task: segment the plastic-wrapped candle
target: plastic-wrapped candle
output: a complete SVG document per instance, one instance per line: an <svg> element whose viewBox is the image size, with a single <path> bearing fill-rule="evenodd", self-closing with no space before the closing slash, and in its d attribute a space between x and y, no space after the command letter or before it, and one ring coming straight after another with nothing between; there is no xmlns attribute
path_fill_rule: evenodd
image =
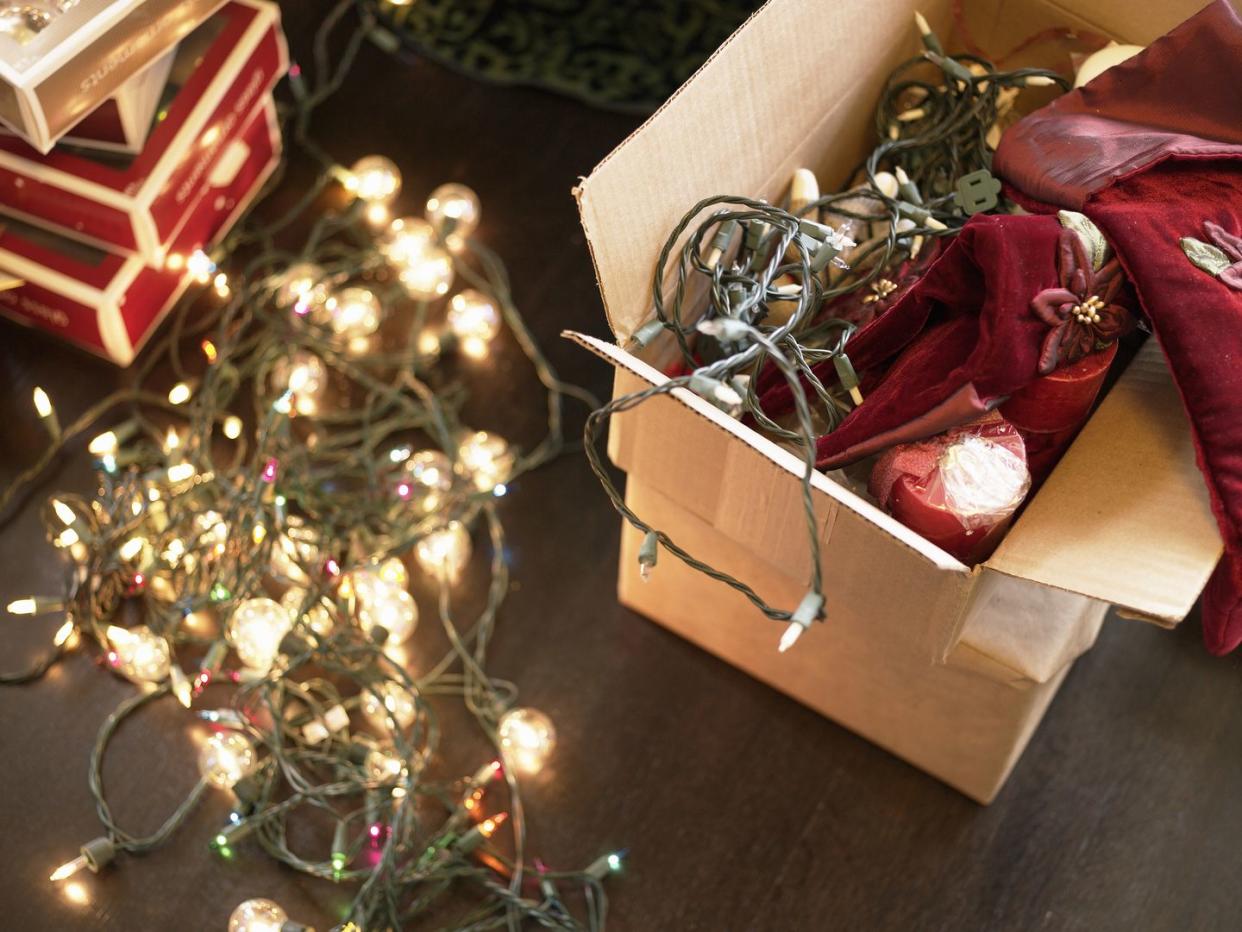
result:
<svg viewBox="0 0 1242 932"><path fill-rule="evenodd" d="M1014 427L994 412L974 422L922 441L896 446L879 458L872 471L869 488L876 501L899 521L970 566L983 561L992 553L1031 487L1023 440Z"/></svg>

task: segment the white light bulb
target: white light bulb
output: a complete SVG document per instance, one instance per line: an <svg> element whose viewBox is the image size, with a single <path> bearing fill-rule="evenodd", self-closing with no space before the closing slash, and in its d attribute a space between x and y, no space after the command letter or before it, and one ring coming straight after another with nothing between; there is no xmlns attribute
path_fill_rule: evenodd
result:
<svg viewBox="0 0 1242 932"><path fill-rule="evenodd" d="M391 719L402 729L406 728L414 722L417 715L417 706L416 695L412 687L407 688L393 681L385 681L363 691L362 699L362 710L364 715L380 728L387 728Z"/></svg>
<svg viewBox="0 0 1242 932"><path fill-rule="evenodd" d="M222 430L226 438L233 440L238 439L242 433L243 423L241 419L234 415L229 415L224 420L222 426Z"/></svg>
<svg viewBox="0 0 1242 932"><path fill-rule="evenodd" d="M295 586L286 591L281 599L281 604L292 620L296 621L304 617L311 630L320 637L325 637L330 634L334 626L333 619L325 600L321 600L303 614L302 609L306 602L307 596L306 590Z"/></svg>
<svg viewBox="0 0 1242 932"><path fill-rule="evenodd" d="M381 253L398 271L419 259L436 244L435 231L427 221L416 217L402 217L393 221L388 230L379 241L378 246Z"/></svg>
<svg viewBox="0 0 1242 932"><path fill-rule="evenodd" d="M499 721L497 730L506 765L524 773L533 774L541 770L555 746L556 736L555 729L550 719L544 713L532 708L517 708L506 712Z"/></svg>
<svg viewBox="0 0 1242 932"><path fill-rule="evenodd" d="M380 155L369 155L358 160L350 168L345 186L360 199L369 203L386 204L392 201L400 191L402 180L400 171L390 159Z"/></svg>
<svg viewBox="0 0 1242 932"><path fill-rule="evenodd" d="M351 287L342 290L329 299L327 306L330 327L336 335L347 340L370 336L378 329L382 316L382 307L377 297L369 289L358 287Z"/></svg>
<svg viewBox="0 0 1242 932"><path fill-rule="evenodd" d="M428 198L425 211L427 219L451 247L455 248L477 228L481 213L479 199L473 190L463 184L449 183L437 187Z"/></svg>
<svg viewBox="0 0 1242 932"><path fill-rule="evenodd" d="M305 350L297 350L276 361L271 370L272 389L279 392L288 391L292 393L292 404L301 415L315 414L328 383L328 374L324 363L317 355Z"/></svg>
<svg viewBox="0 0 1242 932"><path fill-rule="evenodd" d="M378 748L374 748L368 752L364 761L364 768L371 780L381 783L390 782L398 780L404 775L406 768L404 761L397 757Z"/></svg>
<svg viewBox="0 0 1242 932"><path fill-rule="evenodd" d="M198 532L197 544L202 547L209 548L210 552L217 556L222 555L225 551L229 536L229 528L219 513L213 510L207 510L195 516L194 523L195 528Z"/></svg>
<svg viewBox="0 0 1242 932"><path fill-rule="evenodd" d="M480 491L492 491L498 484L506 482L511 476L515 461L515 455L504 438L486 431L478 431L467 436L459 448L458 462Z"/></svg>
<svg viewBox="0 0 1242 932"><path fill-rule="evenodd" d="M105 631L112 648L113 665L123 674L132 679L144 682L160 682L169 675L171 652L166 639L156 634L144 625L129 629L110 625Z"/></svg>
<svg viewBox="0 0 1242 932"><path fill-rule="evenodd" d="M352 588L358 603L358 617L363 629L368 631L379 625L387 631L390 643L399 643L407 639L414 632L418 619L417 605L408 592L396 585L381 578L378 573L368 569L352 572Z"/></svg>
<svg viewBox="0 0 1242 932"><path fill-rule="evenodd" d="M200 772L206 781L215 787L230 788L254 769L256 755L254 745L247 736L238 731L219 731L210 736L200 751L198 761Z"/></svg>
<svg viewBox="0 0 1242 932"><path fill-rule="evenodd" d="M288 919L286 912L275 902L267 899L257 898L243 902L234 910L229 919L228 932L279 932Z"/></svg>
<svg viewBox="0 0 1242 932"><path fill-rule="evenodd" d="M53 413L53 407L49 397L45 390L37 386L32 390L32 397L34 406L39 417L45 419L49 418Z"/></svg>
<svg viewBox="0 0 1242 932"><path fill-rule="evenodd" d="M471 552L471 543L470 536L461 522L451 521L444 527L429 534L417 542L415 556L421 568L430 575L450 581L457 579L469 560Z"/></svg>
<svg viewBox="0 0 1242 932"><path fill-rule="evenodd" d="M326 301L329 293L329 287L323 268L314 263L305 262L295 264L287 269L277 280L275 300L280 308L291 308L297 313L303 315L320 306Z"/></svg>
<svg viewBox="0 0 1242 932"><path fill-rule="evenodd" d="M373 570L381 580L403 589L407 588L409 583L409 574L403 561L398 557L394 556L379 563Z"/></svg>
<svg viewBox="0 0 1242 932"><path fill-rule="evenodd" d="M501 321L499 312L493 302L480 292L468 288L452 297L447 316L448 327L461 343L468 355L478 359L486 354L487 345L499 333Z"/></svg>
<svg viewBox="0 0 1242 932"><path fill-rule="evenodd" d="M273 546L270 559L270 568L274 575L291 583L306 586L309 582L309 578L301 566L312 566L319 562L318 539L314 531L306 526L297 516L291 516L287 519L285 531L277 537Z"/></svg>
<svg viewBox="0 0 1242 932"><path fill-rule="evenodd" d="M447 455L437 450L424 450L414 454L405 462L405 474L403 481L409 486L409 492L402 495L424 510L429 511L437 509L445 496L451 489L453 484L453 471L452 464Z"/></svg>
<svg viewBox="0 0 1242 932"><path fill-rule="evenodd" d="M253 598L241 602L235 610L227 625L226 634L244 664L256 671L265 672L270 668L278 653L281 641L293 625L289 614L279 603L267 598Z"/></svg>
<svg viewBox="0 0 1242 932"><path fill-rule="evenodd" d="M193 387L188 383L183 381L175 384L168 392L168 400L170 404L176 405L180 405L189 401L193 394Z"/></svg>
<svg viewBox="0 0 1242 932"><path fill-rule="evenodd" d="M437 246L431 246L419 256L400 269L398 276L406 292L413 298L420 300L430 300L446 294L450 288L454 277L453 261L450 254Z"/></svg>

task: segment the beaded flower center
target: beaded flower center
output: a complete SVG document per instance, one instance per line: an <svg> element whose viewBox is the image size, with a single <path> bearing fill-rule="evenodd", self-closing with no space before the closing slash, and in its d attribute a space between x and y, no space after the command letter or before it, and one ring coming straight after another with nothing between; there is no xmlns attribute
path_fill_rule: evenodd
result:
<svg viewBox="0 0 1242 932"><path fill-rule="evenodd" d="M1072 314L1076 321L1083 324L1097 324L1101 320L1099 312L1105 305L1099 296L1091 295L1083 303L1075 305L1072 309Z"/></svg>

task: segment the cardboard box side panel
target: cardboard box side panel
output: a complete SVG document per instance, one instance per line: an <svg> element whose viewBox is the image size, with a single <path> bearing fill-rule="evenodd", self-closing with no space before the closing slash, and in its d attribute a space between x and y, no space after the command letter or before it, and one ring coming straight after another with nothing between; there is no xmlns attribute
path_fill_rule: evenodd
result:
<svg viewBox="0 0 1242 932"><path fill-rule="evenodd" d="M20 288L0 292L0 313L16 322L51 333L96 355L107 357L95 309L72 300L54 291L28 281Z"/></svg>
<svg viewBox="0 0 1242 932"><path fill-rule="evenodd" d="M1189 612L1223 550L1196 459L1188 422L1157 341L1148 340L987 564L991 569L1115 604L1131 613L1177 623Z"/></svg>
<svg viewBox="0 0 1242 932"><path fill-rule="evenodd" d="M1020 690L961 669L932 664L913 636L905 639L891 625L897 619L854 613L833 615L807 632L794 650L782 655L775 648L782 626L765 621L740 594L694 572L676 560L662 560L647 583L641 581L635 564L641 535L627 526L623 533L619 589L622 602L714 654L982 802L990 802L1007 777L1062 679ZM787 601L801 596L801 585L755 563L750 553L631 477L626 500L725 571L751 573L763 595ZM945 611L917 596L900 620L917 629L919 610ZM862 593L852 603L857 610L866 608Z"/></svg>
<svg viewBox="0 0 1242 932"><path fill-rule="evenodd" d="M1048 27L1065 26L1085 29L1106 35L1121 43L1147 45L1208 5L1206 0L1165 0L1159 3L1139 3L1129 0L1006 0L989 36L991 43L984 47L1001 55L1030 35Z"/></svg>
<svg viewBox="0 0 1242 932"><path fill-rule="evenodd" d="M830 5L811 11L795 0L772 0L748 21L645 125L612 153L577 190L584 227L592 249L609 320L618 337L625 340L648 314L650 278L659 247L687 208L704 197L726 193L768 197L782 166L817 148L811 163L818 164L835 135L848 139L846 159L858 157L857 140L863 137L858 117L872 106L885 75L875 60L916 48L909 3L904 0L874 0ZM948 5L947 0L933 0L925 7L939 19ZM770 119L775 114L789 114L789 120ZM806 142L819 125L814 144Z"/></svg>
<svg viewBox="0 0 1242 932"><path fill-rule="evenodd" d="M84 195L54 182L55 174L49 174L49 181L42 181L0 164L0 211L62 233L67 236L93 243L107 243L109 249L136 250L137 243L132 219L125 209Z"/></svg>

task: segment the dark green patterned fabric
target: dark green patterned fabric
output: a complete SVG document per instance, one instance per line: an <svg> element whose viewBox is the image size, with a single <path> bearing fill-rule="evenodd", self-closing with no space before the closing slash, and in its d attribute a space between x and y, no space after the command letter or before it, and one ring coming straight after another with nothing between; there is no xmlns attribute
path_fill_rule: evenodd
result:
<svg viewBox="0 0 1242 932"><path fill-rule="evenodd" d="M384 23L412 47L444 63L481 78L498 82L529 84L574 96L596 105L625 110L650 110L663 101L761 4L760 0L413 0L408 6L395 6L388 0L375 8Z"/></svg>

